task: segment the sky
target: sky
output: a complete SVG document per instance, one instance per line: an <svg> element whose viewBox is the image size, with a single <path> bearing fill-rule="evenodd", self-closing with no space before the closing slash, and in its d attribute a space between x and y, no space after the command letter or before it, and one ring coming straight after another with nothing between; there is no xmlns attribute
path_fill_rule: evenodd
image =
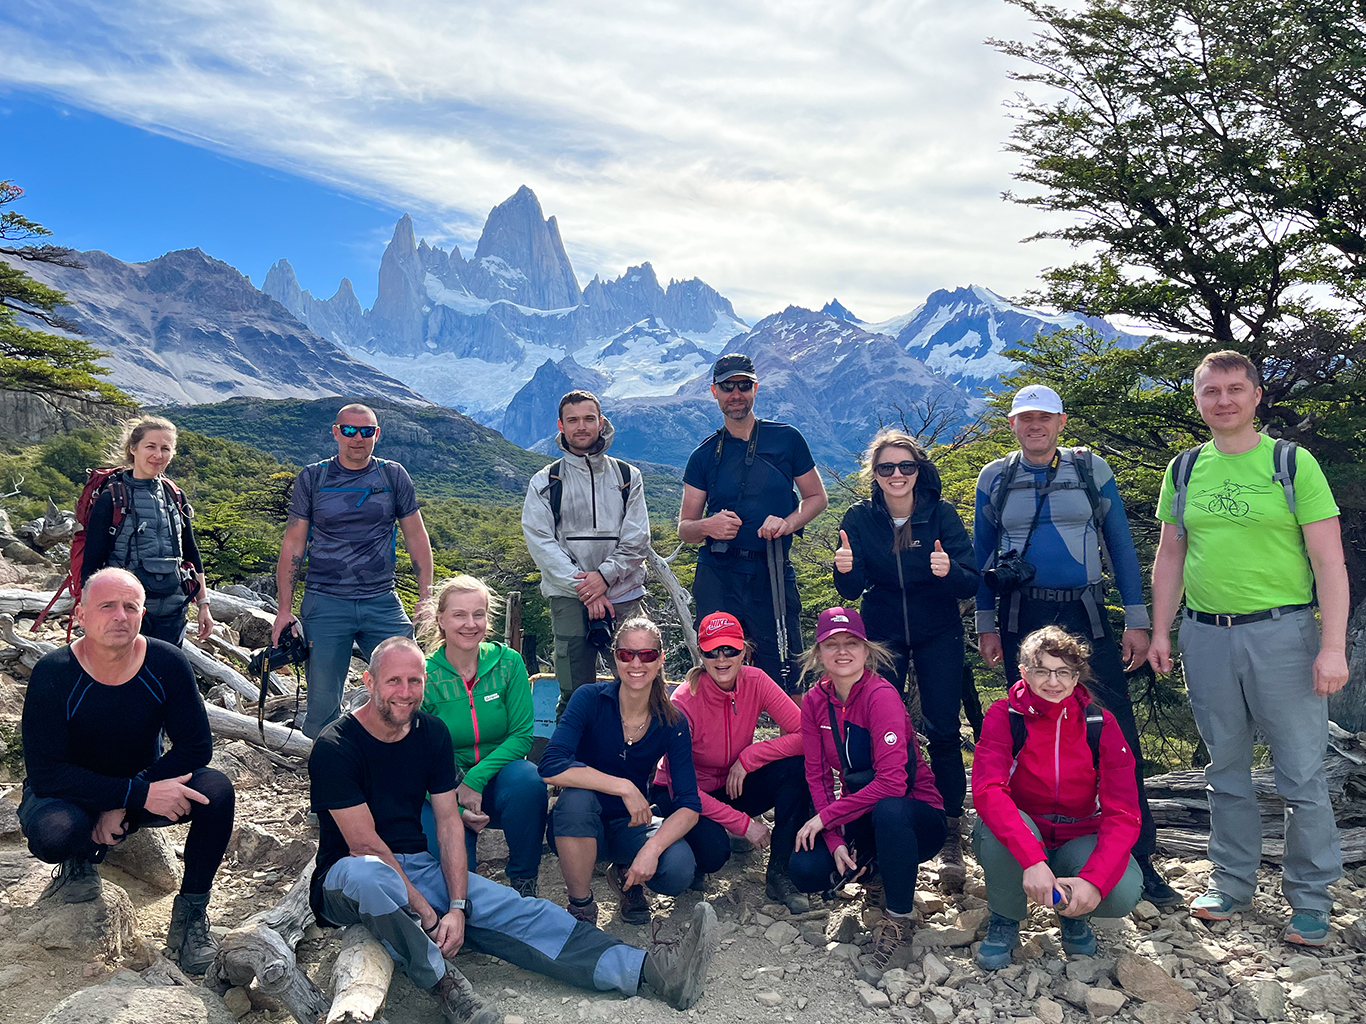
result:
<svg viewBox="0 0 1366 1024"><path fill-rule="evenodd" d="M834 296L866 321L908 313L933 290L976 283L1010 296L1032 290L1040 270L1070 260L1065 245L1020 239L1058 224L1001 198L1019 159L1008 152L1011 62L983 41L1031 35L1028 18L1002 0L671 2L409 2L385 5L357 0L127 0L117 3L5 0L0 21L0 174L27 189L18 211L54 230L54 241L135 261L194 245L235 266L259 285L275 259L288 257L304 287L324 298L348 275L363 305L373 302L379 258L399 216L410 212L420 237L471 254L487 211L526 184L555 217L581 284L649 259L662 279L700 277L728 297L750 322L791 303L818 308Z"/></svg>

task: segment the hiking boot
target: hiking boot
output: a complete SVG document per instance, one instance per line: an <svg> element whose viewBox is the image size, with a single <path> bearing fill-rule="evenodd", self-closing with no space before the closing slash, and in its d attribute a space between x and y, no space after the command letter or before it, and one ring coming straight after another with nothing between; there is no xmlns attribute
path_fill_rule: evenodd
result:
<svg viewBox="0 0 1366 1024"><path fill-rule="evenodd" d="M619 912L623 922L634 925L648 925L651 918L650 904L640 883L628 888L624 886L625 869L618 865L614 865L608 870L607 877L609 882L620 897Z"/></svg>
<svg viewBox="0 0 1366 1024"><path fill-rule="evenodd" d="M538 879L535 877L524 879L513 879L509 878L509 886L523 898L536 898L538 895Z"/></svg>
<svg viewBox="0 0 1366 1024"><path fill-rule="evenodd" d="M765 892L767 898L783 905L793 914L805 913L811 910L809 897L798 890L787 871L783 869L770 867L767 875Z"/></svg>
<svg viewBox="0 0 1366 1024"><path fill-rule="evenodd" d="M1206 892L1192 901L1190 908L1190 916L1212 921L1227 921L1235 913L1251 910L1251 901L1239 901L1210 887Z"/></svg>
<svg viewBox="0 0 1366 1024"><path fill-rule="evenodd" d="M1141 869L1143 881L1142 898L1158 908L1174 906L1182 902L1182 896L1162 878L1148 857L1136 858Z"/></svg>
<svg viewBox="0 0 1366 1024"><path fill-rule="evenodd" d="M1060 938L1063 950L1070 956L1094 956L1097 946L1095 935L1087 918L1060 916L1061 934Z"/></svg>
<svg viewBox="0 0 1366 1024"><path fill-rule="evenodd" d="M688 889L705 894L707 881L707 875L699 869L697 869Z"/></svg>
<svg viewBox="0 0 1366 1024"><path fill-rule="evenodd" d="M701 901L693 909L690 929L674 951L660 944L646 954L642 967L642 979L649 992L678 1010L686 1010L692 1007L703 994L709 964L717 948L719 926L714 912L709 902Z"/></svg>
<svg viewBox="0 0 1366 1024"><path fill-rule="evenodd" d="M938 855L940 863L939 876L939 887L945 894L954 894L962 892L966 878L966 868L963 860L960 830L960 817L947 818L948 833Z"/></svg>
<svg viewBox="0 0 1366 1024"><path fill-rule="evenodd" d="M1020 945L1019 932L1019 922L1010 919L998 914L993 913L990 918L986 936L980 944L974 958L977 964L985 970L997 970L1009 966L1011 962L1011 951Z"/></svg>
<svg viewBox="0 0 1366 1024"><path fill-rule="evenodd" d="M1326 945L1329 940L1329 925L1328 914L1324 912L1302 909L1294 910L1283 935L1285 942L1316 947Z"/></svg>
<svg viewBox="0 0 1366 1024"><path fill-rule="evenodd" d="M433 990L443 1015L450 1024L501 1024L502 1014L494 1008L488 1006L478 997L470 983L459 970L447 962L446 973Z"/></svg>
<svg viewBox="0 0 1366 1024"><path fill-rule="evenodd" d="M55 898L64 903L74 904L92 901L102 893L102 879L95 865L86 858L65 860L55 869L51 881L41 894L40 899Z"/></svg>
<svg viewBox="0 0 1366 1024"><path fill-rule="evenodd" d="M206 910L211 894L193 895L181 893L174 898L167 936L167 948L169 955L177 961L182 971L188 974L203 974L212 963L218 953L218 944L210 933Z"/></svg>
<svg viewBox="0 0 1366 1024"><path fill-rule="evenodd" d="M873 952L873 963L877 971L883 973L887 971L898 951L909 944L914 930L914 922L908 917L898 917L887 914Z"/></svg>
<svg viewBox="0 0 1366 1024"><path fill-rule="evenodd" d="M885 910L885 889L881 877L878 875L865 881L862 883L864 910Z"/></svg>
<svg viewBox="0 0 1366 1024"><path fill-rule="evenodd" d="M590 896L590 901L583 905L576 905L571 899L567 904L566 909L573 917L590 925L596 927L598 914L598 905L595 899Z"/></svg>

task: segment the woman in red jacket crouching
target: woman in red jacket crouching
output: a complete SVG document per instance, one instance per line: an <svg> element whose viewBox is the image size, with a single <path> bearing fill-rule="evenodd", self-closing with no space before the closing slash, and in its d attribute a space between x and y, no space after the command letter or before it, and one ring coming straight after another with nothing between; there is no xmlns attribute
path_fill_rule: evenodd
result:
<svg viewBox="0 0 1366 1024"><path fill-rule="evenodd" d="M868 641L860 613L840 607L824 610L818 618L815 647L806 655L804 669L824 668L824 674L805 696L800 713L806 775L816 814L800 828L788 869L794 883L805 892L826 891L839 882L867 876L875 860L885 887L887 917L873 954L877 968L885 972L897 951L911 941L913 901L918 865L938 853L947 833L943 804L898 690L875 670L891 665L891 656L884 646ZM840 795L835 797L835 773L839 773Z"/></svg>
<svg viewBox="0 0 1366 1024"><path fill-rule="evenodd" d="M971 842L984 873L991 916L987 934L975 957L985 970L1006 967L1019 940L1019 922L1027 916L1026 898L1044 906L1055 906L1060 916L1062 946L1069 955L1093 955L1097 944L1088 919L1093 915L1119 918L1131 912L1142 894L1142 873L1130 852L1139 834L1140 824L1133 754L1112 715L1098 706L1083 684L1089 677L1088 644L1054 625L1027 635L1019 650L1021 679L987 713L973 759L972 794L979 820Z"/></svg>

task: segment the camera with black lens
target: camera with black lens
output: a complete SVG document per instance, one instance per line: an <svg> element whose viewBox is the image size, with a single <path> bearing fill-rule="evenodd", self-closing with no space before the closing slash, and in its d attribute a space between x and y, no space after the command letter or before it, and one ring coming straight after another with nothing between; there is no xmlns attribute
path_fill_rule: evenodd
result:
<svg viewBox="0 0 1366 1024"><path fill-rule="evenodd" d="M999 557L994 567L987 569L983 572L984 583L996 594L1008 594L1023 588L1035 578L1036 572L1035 566L1026 560L1014 549Z"/></svg>
<svg viewBox="0 0 1366 1024"><path fill-rule="evenodd" d="M250 660L248 670L254 677L292 665L301 665L306 663L309 657L310 646L296 630L295 624L291 623L288 629L282 632L276 645L266 647L255 653Z"/></svg>
<svg viewBox="0 0 1366 1024"><path fill-rule="evenodd" d="M610 649L613 637L613 629L614 623L611 615L603 618L591 619L588 624L586 636L586 643L591 647L600 651L606 651Z"/></svg>

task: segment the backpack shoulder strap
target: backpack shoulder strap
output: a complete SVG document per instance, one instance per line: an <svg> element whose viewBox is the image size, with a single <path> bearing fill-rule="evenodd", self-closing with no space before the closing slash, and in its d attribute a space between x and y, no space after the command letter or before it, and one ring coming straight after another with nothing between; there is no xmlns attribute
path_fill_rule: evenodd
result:
<svg viewBox="0 0 1366 1024"><path fill-rule="evenodd" d="M1004 466L1000 474L998 488L989 507L989 517L993 525L999 529L1002 519L1003 510L1008 499L1009 491L1011 485L1018 472L1018 468L1022 457L1021 452L1017 450L1007 455Z"/></svg>
<svg viewBox="0 0 1366 1024"><path fill-rule="evenodd" d="M1091 506L1092 517L1099 532L1101 525L1101 495L1094 478L1093 453L1089 448L1082 447L1071 449L1075 469L1085 491Z"/></svg>
<svg viewBox="0 0 1366 1024"><path fill-rule="evenodd" d="M563 494L563 458L556 460L549 465L549 474L548 495L555 528L559 529L561 522L561 513Z"/></svg>
<svg viewBox="0 0 1366 1024"><path fill-rule="evenodd" d="M124 518L131 509L131 494L126 481L125 470L119 469L109 475L104 486L101 490L108 489L111 495L112 509L110 532L111 536L117 533Z"/></svg>
<svg viewBox="0 0 1366 1024"><path fill-rule="evenodd" d="M1173 495L1171 509L1171 513L1176 522L1178 540L1185 540L1184 516L1187 503L1188 487L1198 456L1205 445L1201 444L1180 453L1172 462Z"/></svg>
<svg viewBox="0 0 1366 1024"><path fill-rule="evenodd" d="M1292 515L1296 512L1296 502L1294 488L1294 479L1296 468L1296 460L1297 444L1282 438L1275 441L1273 451L1273 480L1282 486L1288 508Z"/></svg>
<svg viewBox="0 0 1366 1024"><path fill-rule="evenodd" d="M1101 738L1104 722L1102 711L1092 705L1088 705L1086 716L1086 738L1092 754L1093 768L1098 771L1100 763Z"/></svg>
<svg viewBox="0 0 1366 1024"><path fill-rule="evenodd" d="M621 481L619 490L622 504L622 517L624 521L629 500L629 494L633 479L633 469L627 462L613 457L609 457L615 465Z"/></svg>

